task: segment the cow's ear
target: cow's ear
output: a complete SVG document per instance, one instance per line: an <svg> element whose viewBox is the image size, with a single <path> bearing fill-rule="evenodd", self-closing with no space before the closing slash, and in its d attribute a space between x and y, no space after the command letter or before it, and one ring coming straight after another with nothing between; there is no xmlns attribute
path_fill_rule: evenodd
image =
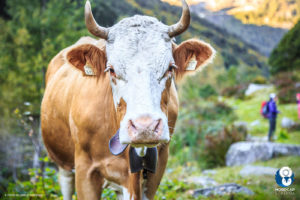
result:
<svg viewBox="0 0 300 200"><path fill-rule="evenodd" d="M90 44L82 44L70 49L67 53L66 56L67 59L70 64L83 72L84 75L93 76L99 76L104 73L106 62L106 56L105 52L94 45Z"/></svg>
<svg viewBox="0 0 300 200"><path fill-rule="evenodd" d="M212 62L213 59L215 55L215 50L207 43L198 40L192 39L193 40L188 40L184 42L177 46L173 47L173 55L177 69L175 69L175 78L176 80L180 80L184 75L189 74L193 74L198 71L204 68L208 63Z"/></svg>

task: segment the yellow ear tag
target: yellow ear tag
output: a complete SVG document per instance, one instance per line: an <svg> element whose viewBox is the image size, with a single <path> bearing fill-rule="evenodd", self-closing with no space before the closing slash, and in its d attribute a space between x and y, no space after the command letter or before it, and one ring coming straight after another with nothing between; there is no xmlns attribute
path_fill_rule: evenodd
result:
<svg viewBox="0 0 300 200"><path fill-rule="evenodd" d="M84 71L86 75L91 76L92 76L96 75L93 70L89 65L85 65L84 67Z"/></svg>
<svg viewBox="0 0 300 200"><path fill-rule="evenodd" d="M192 57L189 62L187 68L184 70L189 71L194 71L196 68L197 62L195 58L196 57Z"/></svg>

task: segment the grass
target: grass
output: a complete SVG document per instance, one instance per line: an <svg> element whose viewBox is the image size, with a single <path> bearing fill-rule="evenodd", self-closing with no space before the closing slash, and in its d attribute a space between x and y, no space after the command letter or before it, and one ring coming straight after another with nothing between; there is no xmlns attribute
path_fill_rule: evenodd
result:
<svg viewBox="0 0 300 200"><path fill-rule="evenodd" d="M289 166L293 171L295 175L295 182L289 188L295 188L295 194L291 195L285 195L275 192L275 188L279 187L276 183L275 176L253 176L242 177L239 173L243 166L226 167L216 168L216 175L208 175L220 184L229 183L236 183L249 188L254 192L254 196L248 196L243 194L239 194L223 196L213 196L206 198L201 196L196 199L216 199L222 200L229 199L259 199L263 200L282 199L300 199L300 157L294 156L290 156L288 157L281 157L266 161L255 162L253 165L273 167L278 169L284 166ZM201 168L198 161L187 162L183 165L178 166L178 161L184 157L188 157L189 149L183 149L184 154L169 157L168 167L158 191L155 199L195 199L192 195L193 191L202 187L186 181L189 177L198 176L204 176L201 171ZM223 101L234 108L234 111L239 121L247 122L249 130L250 135L262 137L267 136L268 130L268 120L263 118L260 114L260 108L262 101L267 101L269 93L276 92L274 88L271 88L259 91L250 96L245 98L244 100L232 98L223 98ZM287 132L287 130L280 128L281 121L283 117L287 117L297 122L297 109L296 104L278 104L278 109L282 112L278 115L277 124L277 129L275 135L278 137L277 142L296 144L300 144L300 131ZM255 121L260 122L256 125L250 125Z"/></svg>
<svg viewBox="0 0 300 200"><path fill-rule="evenodd" d="M224 98L224 101L234 108L235 112L238 117L238 121L248 122L249 133L254 136L261 136L259 137L267 136L269 124L268 120L263 118L260 114L261 103L268 100L268 94L275 92L274 88L270 88L255 92L254 94L250 96L245 98L244 100L232 98ZM278 137L281 130L282 130L281 126L281 122L283 117L287 117L297 122L298 121L297 114L297 104L282 104L281 105L279 101L278 108L280 114L278 115L275 135ZM289 133L288 132L288 137L284 140L279 140L279 142L285 143L300 144L300 131L294 131ZM257 121L258 125L252 125L250 124Z"/></svg>
<svg viewBox="0 0 300 200"><path fill-rule="evenodd" d="M257 162L252 165L273 167L278 169L284 166L289 166L293 171L295 175L295 182L289 188L295 188L295 194L289 195L275 194L275 188L279 187L275 181L275 174L272 176L241 176L239 173L243 166L227 167L217 168L215 175L207 175L215 180L220 184L229 183L236 183L248 188L254 192L254 196L249 196L242 194L219 196L211 196L206 198L200 195L197 199L218 199L222 200L229 199L259 199L263 200L282 199L296 199L300 197L300 157L294 156L290 156L288 157L282 157L263 162ZM196 199L192 196L193 190L201 188L202 187L191 183L187 183L186 178L194 176L204 176L199 168L198 170L196 163L188 163L185 166L169 167L163 179L155 199L159 200L162 199Z"/></svg>
<svg viewBox="0 0 300 200"><path fill-rule="evenodd" d="M264 200L291 199L300 199L300 157L294 156L277 158L267 161L254 163L253 165L273 167L278 169L284 166L289 166L293 171L295 175L295 182L289 188L295 188L295 194L291 195L281 195L275 193L275 188L279 187L275 181L275 174L271 176L249 176L245 177L238 174L244 166L224 167L215 168L216 174L212 175L206 175L215 180L218 184L231 183L236 183L246 187L253 191L254 195L250 196L239 194L220 196L214 196L206 197L200 196L195 199L192 195L194 190L203 187L187 180L192 177L203 176L201 165L203 162L202 158L192 159L195 152L190 146L186 146L180 149L180 153L176 154L172 153L168 161L168 166L160 185L155 198L156 200L169 199L183 200L196 199L215 199L219 200L234 199ZM260 106L262 101L267 100L268 94L275 91L272 88L258 92L251 96L243 100L231 98L223 98L223 101L233 107L238 121L242 121L247 122L250 128L249 133L256 136L266 136L268 129L268 121L260 116ZM297 115L296 104L288 104L283 105L279 104L279 109L281 113L278 118L277 129L278 142L287 143L300 144L300 131L295 131L288 133L284 130L280 128L280 123L283 116L290 118L297 122ZM47 184L45 194L58 197L54 199L62 199L58 186L56 175L53 175L55 171L50 171L48 177L42 181ZM17 185L26 186L25 188L19 190L33 193L34 191L45 190L40 184L33 185L29 180ZM182 123L186 117L193 118L197 118L196 112L189 112L185 106L180 111L187 114L182 115L180 120L177 126L184 126ZM117 200L115 192L109 189L105 189L102 195L103 199L110 200ZM259 119L259 124L255 126L250 126L250 124ZM212 102L197 102L199 103L208 105ZM10 188L15 192L15 184ZM224 122L225 119L220 118L220 121ZM198 107L190 107L194 109ZM57 188L53 188L54 184ZM193 136L196 133L192 132Z"/></svg>

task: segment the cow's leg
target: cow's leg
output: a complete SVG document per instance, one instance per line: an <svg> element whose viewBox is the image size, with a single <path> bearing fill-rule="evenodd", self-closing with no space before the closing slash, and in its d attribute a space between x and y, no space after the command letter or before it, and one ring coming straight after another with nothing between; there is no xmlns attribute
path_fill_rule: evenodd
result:
<svg viewBox="0 0 300 200"><path fill-rule="evenodd" d="M154 199L155 194L162 178L167 164L169 149L168 144L165 144L159 148L158 153L158 161L156 170L155 174L153 174L149 172L147 174L147 180L144 180L143 188L142 197L143 200L150 200Z"/></svg>
<svg viewBox="0 0 300 200"><path fill-rule="evenodd" d="M79 200L99 200L101 196L103 183L104 183L104 179L101 176L99 170L98 172L98 167L92 164L90 158L85 156L81 156L80 158L75 158L75 168L76 172L75 175L75 179L77 195Z"/></svg>
<svg viewBox="0 0 300 200"><path fill-rule="evenodd" d="M127 182L127 186L125 187L123 187L123 200L142 200L142 185L141 172L137 172L139 173L134 173L130 174Z"/></svg>
<svg viewBox="0 0 300 200"><path fill-rule="evenodd" d="M74 192L75 187L74 184L74 173L71 171L66 170L60 167L59 168L59 181L61 189L61 190L63 197L64 200L72 200L72 196Z"/></svg>

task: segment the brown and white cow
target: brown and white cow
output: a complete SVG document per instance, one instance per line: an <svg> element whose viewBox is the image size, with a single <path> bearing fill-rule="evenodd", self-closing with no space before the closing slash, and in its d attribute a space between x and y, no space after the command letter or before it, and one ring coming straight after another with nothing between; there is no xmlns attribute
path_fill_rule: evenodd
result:
<svg viewBox="0 0 300 200"><path fill-rule="evenodd" d="M177 24L170 26L165 25L153 17L136 15L122 20L115 25L109 28L100 27L94 20L88 0L85 9L85 17L88 30L94 35L102 39L98 40L87 37L81 38L76 44L63 50L53 58L49 65L46 77L46 89L42 103L41 116L43 140L50 157L60 168L60 182L64 199L70 199L74 190L74 176L71 170L75 168L75 182L78 199L95 200L100 198L102 189L110 184L122 190L124 199L153 199L162 177L168 160L169 142L173 132L178 112L178 100L175 85L184 75L198 71L211 61L214 56L214 49L207 43L197 40L188 40L179 45L175 44L173 38L186 30L190 22L190 15L188 5L183 1L183 12L180 20ZM153 171L146 168L150 161L150 166L154 167ZM134 172L135 165L140 165L143 169L138 168Z"/></svg>

